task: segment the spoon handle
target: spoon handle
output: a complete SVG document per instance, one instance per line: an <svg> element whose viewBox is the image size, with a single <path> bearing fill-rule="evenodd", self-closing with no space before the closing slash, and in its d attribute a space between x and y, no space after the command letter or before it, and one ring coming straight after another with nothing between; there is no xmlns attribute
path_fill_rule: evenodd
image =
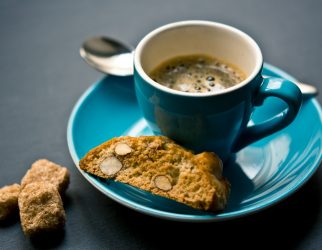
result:
<svg viewBox="0 0 322 250"><path fill-rule="evenodd" d="M291 81L294 83L299 87L303 95L304 100L305 99L317 96L318 95L318 91L316 87L312 85L306 84L306 83ZM269 77L270 76L262 75L265 77Z"/></svg>
<svg viewBox="0 0 322 250"><path fill-rule="evenodd" d="M300 82L295 82L295 83L300 89L305 98L307 98L314 97L318 95L318 91L316 87L312 85L307 84Z"/></svg>

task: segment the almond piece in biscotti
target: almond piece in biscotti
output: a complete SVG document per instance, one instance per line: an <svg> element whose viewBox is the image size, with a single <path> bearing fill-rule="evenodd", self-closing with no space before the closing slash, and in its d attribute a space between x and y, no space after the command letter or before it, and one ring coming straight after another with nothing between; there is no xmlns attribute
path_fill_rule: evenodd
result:
<svg viewBox="0 0 322 250"><path fill-rule="evenodd" d="M122 168L122 164L116 157L112 156L106 158L101 162L100 167L101 171L105 174L109 176L113 175L120 171Z"/></svg>
<svg viewBox="0 0 322 250"><path fill-rule="evenodd" d="M154 183L156 187L164 191L168 191L172 189L172 185L169 178L167 176L163 175L159 175L154 178Z"/></svg>
<svg viewBox="0 0 322 250"><path fill-rule="evenodd" d="M114 150L116 154L121 156L126 155L132 152L132 148L128 145L124 143L121 143L117 144Z"/></svg>

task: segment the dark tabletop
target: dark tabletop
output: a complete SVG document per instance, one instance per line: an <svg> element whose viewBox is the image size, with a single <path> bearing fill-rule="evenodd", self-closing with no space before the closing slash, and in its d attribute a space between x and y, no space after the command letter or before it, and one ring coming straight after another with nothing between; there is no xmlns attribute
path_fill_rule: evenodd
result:
<svg viewBox="0 0 322 250"><path fill-rule="evenodd" d="M65 249L166 249L194 247L199 250L211 245L213 250L219 246L227 248L237 245L239 249L255 248L290 249L322 249L322 168L318 169L311 179L298 191L277 205L253 215L243 218L219 223L197 224L170 222L143 215L120 205L102 194L94 188L83 178L74 165L68 151L66 139L66 128L68 119L73 106L82 93L94 82L104 76L86 65L79 56L78 49L84 39L93 35L104 34L120 39L134 45L149 31L161 25L178 20L201 19L223 22L240 28L256 39L262 48L265 60L283 69L301 80L315 85L322 91L321 73L322 69L322 2L318 0L290 0L286 1L276 0L265 1L251 0L174 0L170 1L132 0L101 0L55 1L35 0L31 1L13 0L0 0L0 186L18 182L33 161L39 158L47 158L68 167L71 173L71 183L64 201L67 215L67 222L64 233L45 239L30 240L23 235L18 217L0 226L0 249L60 248ZM317 98L321 104L322 97Z"/></svg>

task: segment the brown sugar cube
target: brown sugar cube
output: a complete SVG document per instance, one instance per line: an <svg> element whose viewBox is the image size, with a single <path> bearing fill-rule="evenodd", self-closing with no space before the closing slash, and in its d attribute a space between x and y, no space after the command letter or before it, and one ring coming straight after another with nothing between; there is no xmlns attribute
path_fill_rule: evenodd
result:
<svg viewBox="0 0 322 250"><path fill-rule="evenodd" d="M60 196L55 186L49 183L41 182L35 182L27 185L22 189L18 198L18 202L19 206L21 223L24 233L29 236L33 236L39 234L51 232L63 228L65 223L65 213L62 201Z"/></svg>
<svg viewBox="0 0 322 250"><path fill-rule="evenodd" d="M34 182L47 182L53 184L58 190L60 194L63 194L66 189L67 189L69 182L69 173L66 167L63 167L46 159L40 159L33 163L31 167L27 172L23 178L21 182L21 187L23 188L27 185Z"/></svg>
<svg viewBox="0 0 322 250"><path fill-rule="evenodd" d="M18 205L18 197L20 190L20 185L18 184L14 184L12 185L5 186L1 188L0 189L0 221L6 219L16 211L17 211Z"/></svg>

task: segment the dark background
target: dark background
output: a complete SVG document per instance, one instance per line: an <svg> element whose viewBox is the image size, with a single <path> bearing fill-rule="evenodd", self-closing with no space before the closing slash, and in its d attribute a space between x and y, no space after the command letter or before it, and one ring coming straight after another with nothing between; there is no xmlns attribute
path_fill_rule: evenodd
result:
<svg viewBox="0 0 322 250"><path fill-rule="evenodd" d="M248 0L191 0L181 1L121 0L109 1L85 0L73 1L67 0L55 1L36 0L30 1L0 0L0 186L19 181L34 160L41 158L47 158L68 167L71 173L71 183L65 199L67 218L65 233L48 239L37 239L32 241L23 235L17 218L0 226L0 249L62 248L67 249L171 249L175 247L182 249L193 247L200 249L208 247L212 249L229 248L236 245L239 249L262 248L283 249L322 249L322 168L297 192L276 206L248 217L220 223L200 224L179 223L160 220L137 213L116 203L93 188L80 174L74 165L67 149L66 134L67 121L74 104L82 93L94 82L104 76L86 65L79 56L78 49L85 38L95 35L103 34L120 39L134 45L147 33L158 26L174 21L190 19L203 19L221 22L235 26L250 34L261 46L266 61L281 68L303 81L313 84L322 90L321 78L322 60L322 2L307 0L272 0L268 1Z"/></svg>

